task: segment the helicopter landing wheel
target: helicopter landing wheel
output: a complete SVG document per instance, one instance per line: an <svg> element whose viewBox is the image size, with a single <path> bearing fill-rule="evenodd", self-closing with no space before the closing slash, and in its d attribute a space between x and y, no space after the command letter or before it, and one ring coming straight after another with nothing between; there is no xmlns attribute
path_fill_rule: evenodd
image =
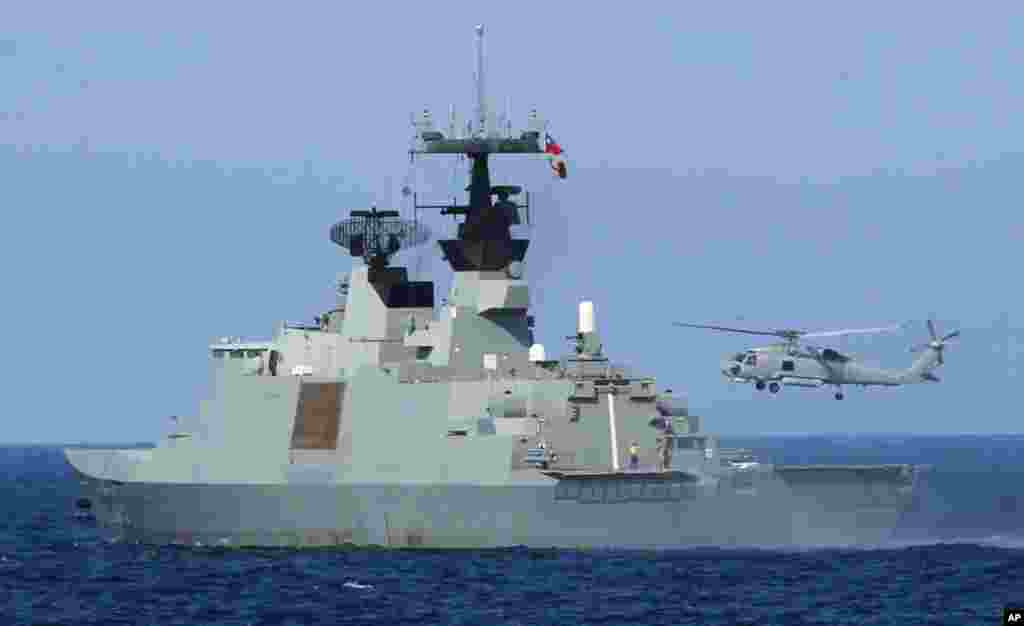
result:
<svg viewBox="0 0 1024 626"><path fill-rule="evenodd" d="M755 384L755 388L760 391L764 390L766 385L765 385L764 381L763 381L758 380Z"/></svg>
<svg viewBox="0 0 1024 626"><path fill-rule="evenodd" d="M844 399L844 394L841 392L836 392L835 394L835 398L836 400L840 400Z"/></svg>
<svg viewBox="0 0 1024 626"><path fill-rule="evenodd" d="M780 389L779 383L773 382L768 387L770 392L774 394L778 392Z"/></svg>

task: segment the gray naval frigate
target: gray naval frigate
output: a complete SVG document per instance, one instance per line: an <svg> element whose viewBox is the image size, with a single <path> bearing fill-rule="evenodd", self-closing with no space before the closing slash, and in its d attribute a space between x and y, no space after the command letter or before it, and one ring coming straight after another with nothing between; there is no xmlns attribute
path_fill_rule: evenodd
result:
<svg viewBox="0 0 1024 626"><path fill-rule="evenodd" d="M414 154L465 158L470 167L467 204L413 205L462 219L452 237L436 242L454 274L448 299L435 307L433 282L410 280L407 269L391 264L396 253L429 238L419 219L402 219L398 211L358 210L331 228L330 238L352 256L354 268L340 287L338 305L311 324L280 324L269 342L226 338L209 347L213 393L193 419L179 418L176 430L150 450L65 450L82 488L77 503L123 539L160 544L252 546L377 545L395 547L668 547L694 545L844 545L882 542L911 500L917 469L911 466L783 466L757 462L749 451L723 449L682 399L661 388L654 378L610 362L598 333L594 303L581 301L569 355L551 360L535 341L524 262L529 240L513 236L530 205L520 186L491 184L490 161L506 155L545 156L546 123L532 113L526 130L515 136L490 116L484 95L482 26L477 28L476 116L463 133L452 118L446 133L436 130L427 113L415 117ZM563 177L565 163L552 164Z"/></svg>

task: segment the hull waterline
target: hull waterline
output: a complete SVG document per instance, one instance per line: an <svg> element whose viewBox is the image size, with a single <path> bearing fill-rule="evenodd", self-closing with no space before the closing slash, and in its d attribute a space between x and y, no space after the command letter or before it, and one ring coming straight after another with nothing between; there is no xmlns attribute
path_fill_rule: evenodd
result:
<svg viewBox="0 0 1024 626"><path fill-rule="evenodd" d="M770 477L744 488L704 488L648 481L628 493L612 484L588 485L574 493L550 480L512 485L348 484L174 484L128 483L98 479L79 473L82 491L98 521L119 539L149 544L174 544L194 546L273 547L378 546L397 548L495 548L512 546L574 548L667 548L691 546L826 546L877 545L886 542L911 500L910 488L900 484L876 485L874 495L866 487L822 483L811 489L796 489Z"/></svg>

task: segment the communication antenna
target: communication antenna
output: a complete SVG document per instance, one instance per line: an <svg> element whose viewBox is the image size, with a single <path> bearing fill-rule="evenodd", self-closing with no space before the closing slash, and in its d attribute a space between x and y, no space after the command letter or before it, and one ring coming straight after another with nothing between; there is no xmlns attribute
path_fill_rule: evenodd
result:
<svg viewBox="0 0 1024 626"><path fill-rule="evenodd" d="M512 116L511 97L507 95L506 100L506 138L512 138L512 121L511 123Z"/></svg>
<svg viewBox="0 0 1024 626"><path fill-rule="evenodd" d="M448 131L449 137L454 138L458 138L458 126L455 105L451 103L449 110L449 120Z"/></svg>
<svg viewBox="0 0 1024 626"><path fill-rule="evenodd" d="M479 25L475 27L476 38L475 42L476 50L475 82L476 92L476 111L477 133L477 138L484 138L489 135L488 120L488 112L486 100L484 61L484 44L483 40L484 30L484 25Z"/></svg>

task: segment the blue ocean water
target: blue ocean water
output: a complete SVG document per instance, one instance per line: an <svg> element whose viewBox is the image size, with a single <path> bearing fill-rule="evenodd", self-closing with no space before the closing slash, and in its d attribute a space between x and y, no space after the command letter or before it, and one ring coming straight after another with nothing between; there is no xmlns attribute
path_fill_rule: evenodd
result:
<svg viewBox="0 0 1024 626"><path fill-rule="evenodd" d="M868 549L811 549L794 551L704 548L656 551L586 551L514 549L483 551L285 550L230 550L128 545L106 541L94 526L71 517L76 486L56 447L0 447L0 624L667 624L950 624L999 624L1004 606L1024 603L1024 436L902 436L727 438L723 446L752 448L764 460L789 463L840 462L912 462L933 465L914 509L906 516L892 545Z"/></svg>

